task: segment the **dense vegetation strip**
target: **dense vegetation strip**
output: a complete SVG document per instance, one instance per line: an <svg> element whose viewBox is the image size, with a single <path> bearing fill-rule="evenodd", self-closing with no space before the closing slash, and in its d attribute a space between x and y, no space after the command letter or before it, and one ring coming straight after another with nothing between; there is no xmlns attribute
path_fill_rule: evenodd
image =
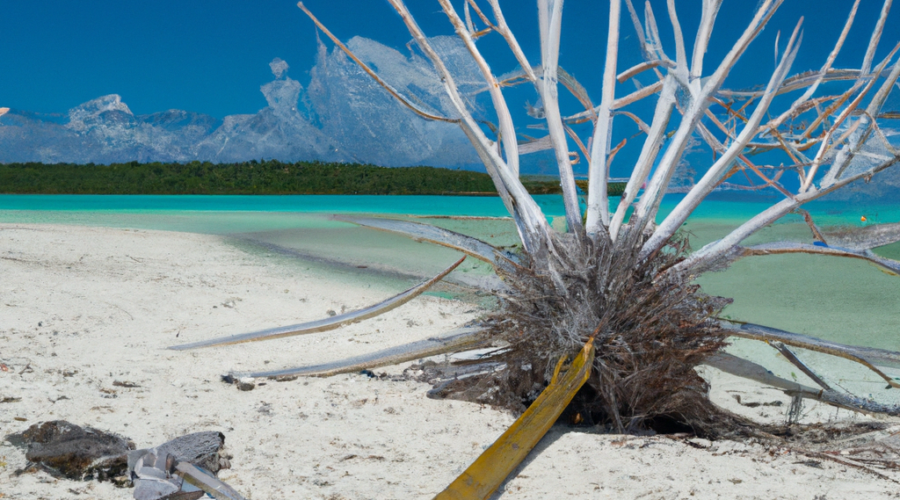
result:
<svg viewBox="0 0 900 500"><path fill-rule="evenodd" d="M392 168L369 165L313 162L286 163L273 161L254 161L240 163L218 164L197 161L185 164L173 163L130 163L103 165L20 163L0 164L0 193L11 194L204 194L213 195L236 194L356 194L379 195L496 195L496 190L489 176L478 172L429 167L400 167ZM560 192L559 181L551 178L524 178L523 182L532 194L550 194ZM624 185L610 185L610 193L620 192Z"/></svg>

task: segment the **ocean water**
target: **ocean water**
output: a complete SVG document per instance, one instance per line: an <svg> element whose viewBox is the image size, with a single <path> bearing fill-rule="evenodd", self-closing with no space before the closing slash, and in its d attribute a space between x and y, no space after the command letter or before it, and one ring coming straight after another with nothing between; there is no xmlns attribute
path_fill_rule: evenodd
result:
<svg viewBox="0 0 900 500"><path fill-rule="evenodd" d="M214 213L258 213L265 218L272 213L303 213L307 214L366 213L454 216L504 217L508 215L499 197L463 196L387 196L365 195L277 195L265 196L243 195L222 196L192 195L20 195L0 194L0 221L37 219L67 221L81 213L87 221L103 214L138 214L172 215L180 213L199 215ZM871 223L900 221L900 205L894 204L855 206L840 202L815 202L806 206L820 224L853 224L864 214ZM716 199L705 200L691 217L721 221L743 221L773 203L771 199L719 195ZM558 217L564 215L562 200L559 195L536 195L535 199L547 217ZM660 218L668 214L681 199L682 195L667 195L660 209ZM610 200L611 211L617 206L620 198L614 197Z"/></svg>
<svg viewBox="0 0 900 500"><path fill-rule="evenodd" d="M226 235L228 240L251 251L265 252L285 261L315 262L323 266L357 272L358 278L389 280L399 287L438 272L460 257L455 251L384 232L374 231L331 219L334 213L364 213L385 214L446 227L502 246L515 244L518 237L510 219L490 220L451 219L446 216L506 217L505 209L497 197L399 196L135 196L89 195L0 195L0 223L68 224L180 231ZM890 276L863 261L811 255L783 255L742 259L724 272L710 273L697 279L707 293L735 299L725 312L730 317L852 344L900 350L900 277ZM746 199L716 199L705 201L684 226L695 249L722 236L771 204L772 200ZM821 227L900 222L900 205L855 205L820 202L806 206ZM748 243L787 239L810 242L810 232L800 216L792 214L756 234ZM456 273L455 284L472 284L492 272L487 265L470 258ZM545 215L558 227L564 227L563 206L559 195L536 196ZM877 249L880 255L900 260L900 243ZM667 196L659 213L664 218L681 198ZM738 343L734 349L761 349L757 344L747 348ZM856 373L862 381L868 375Z"/></svg>

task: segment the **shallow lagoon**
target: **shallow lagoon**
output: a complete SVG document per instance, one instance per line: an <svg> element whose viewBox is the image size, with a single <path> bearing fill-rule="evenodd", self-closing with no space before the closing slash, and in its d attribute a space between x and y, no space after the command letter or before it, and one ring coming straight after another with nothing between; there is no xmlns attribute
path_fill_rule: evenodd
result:
<svg viewBox="0 0 900 500"><path fill-rule="evenodd" d="M476 236L499 246L516 243L516 231L509 220L450 219L446 216L501 217L506 215L501 201L494 197L404 196L103 196L81 195L0 195L0 222L92 225L141 229L168 230L228 235L235 244L251 249L269 251L276 258L332 267L348 278L397 281L397 287L438 271L458 258L458 252L383 232L370 230L331 219L331 213L373 213L407 217ZM753 257L738 262L725 272L707 274L698 280L708 293L734 298L734 303L724 312L731 317L853 344L900 350L900 278L884 274L875 267L857 260L805 255ZM684 225L695 249L718 238L771 204L771 200L708 200ZM859 225L864 214L870 223L900 222L900 205L856 207L839 203L819 203L807 206L820 226ZM748 243L787 239L810 241L810 232L799 216L791 215L754 235ZM563 207L559 195L536 196L543 211L558 228L563 223ZM469 259L459 271L457 283L472 283L491 272L485 264ZM900 260L900 243L876 250L881 255ZM662 205L661 218L675 206L679 198L671 195ZM759 344L745 348L759 351Z"/></svg>

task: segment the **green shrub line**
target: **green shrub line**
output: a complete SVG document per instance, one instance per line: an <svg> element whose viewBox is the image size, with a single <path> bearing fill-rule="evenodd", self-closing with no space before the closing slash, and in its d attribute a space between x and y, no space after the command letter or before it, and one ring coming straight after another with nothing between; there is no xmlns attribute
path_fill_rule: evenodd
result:
<svg viewBox="0 0 900 500"><path fill-rule="evenodd" d="M195 161L188 163L141 163L135 162L105 165L22 163L0 164L0 193L7 194L194 194L217 195L254 194L266 195L287 194L436 195L475 195L496 196L496 190L489 176L478 172L431 167L381 167L372 165L313 162L284 163L275 160L253 161L222 164ZM523 183L531 194L552 194L560 192L559 181L551 178L523 178ZM609 184L610 195L621 194L625 184Z"/></svg>

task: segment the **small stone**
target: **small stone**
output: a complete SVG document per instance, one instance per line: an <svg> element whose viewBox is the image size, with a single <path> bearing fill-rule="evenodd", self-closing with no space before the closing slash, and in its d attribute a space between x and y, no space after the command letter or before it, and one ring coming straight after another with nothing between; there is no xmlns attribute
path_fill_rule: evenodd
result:
<svg viewBox="0 0 900 500"><path fill-rule="evenodd" d="M242 378L238 381L237 386L239 390L244 391L252 391L255 387L254 379L247 377L246 378Z"/></svg>

